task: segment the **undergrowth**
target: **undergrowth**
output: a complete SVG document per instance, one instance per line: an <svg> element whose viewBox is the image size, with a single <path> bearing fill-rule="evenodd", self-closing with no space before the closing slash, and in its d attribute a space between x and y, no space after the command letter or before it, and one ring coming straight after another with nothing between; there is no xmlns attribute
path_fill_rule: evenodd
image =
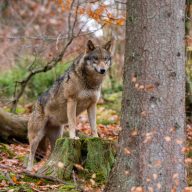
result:
<svg viewBox="0 0 192 192"><path fill-rule="evenodd" d="M18 61L15 66L10 70L3 73L1 73L0 80L0 95L9 98L13 96L15 88L15 82L23 80L30 71L36 69L45 65L46 61L41 58L35 58L28 56ZM58 65L53 69L45 73L41 73L36 75L31 79L27 85L24 96L25 100L29 99L30 100L34 99L35 98L50 87L53 83L60 75L64 73L64 71L68 68L69 64L63 63L58 63Z"/></svg>

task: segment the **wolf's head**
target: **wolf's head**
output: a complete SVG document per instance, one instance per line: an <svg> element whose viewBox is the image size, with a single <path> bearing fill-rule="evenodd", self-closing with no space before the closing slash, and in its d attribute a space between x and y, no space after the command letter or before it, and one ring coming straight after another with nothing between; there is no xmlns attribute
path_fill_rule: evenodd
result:
<svg viewBox="0 0 192 192"><path fill-rule="evenodd" d="M112 42L110 41L105 44L106 45L100 46L95 46L91 40L90 39L87 43L87 47L85 56L84 58L86 66L86 70L94 72L98 74L105 75L107 71L111 65L112 61L111 60L111 55L110 50Z"/></svg>

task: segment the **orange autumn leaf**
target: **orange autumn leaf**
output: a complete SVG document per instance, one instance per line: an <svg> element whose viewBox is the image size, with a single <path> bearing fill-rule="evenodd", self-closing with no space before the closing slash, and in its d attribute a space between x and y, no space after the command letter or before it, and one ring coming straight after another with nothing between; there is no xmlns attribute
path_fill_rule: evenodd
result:
<svg viewBox="0 0 192 192"><path fill-rule="evenodd" d="M43 180L42 179L38 181L37 180L36 185L42 185L43 184Z"/></svg>
<svg viewBox="0 0 192 192"><path fill-rule="evenodd" d="M94 10L92 10L91 6L85 7L87 8L82 7L78 7L76 10L76 13L80 15L86 14L86 15L92 19L93 19L99 23L104 23L102 24L108 25L113 24L121 26L124 25L125 21L125 19L124 17L120 18L115 18L114 15L107 10L107 5L103 4L99 4L98 8L97 8ZM54 0L55 3L60 7L63 12L70 11L71 11L72 0Z"/></svg>
<svg viewBox="0 0 192 192"><path fill-rule="evenodd" d="M154 85L150 84L145 86L145 90L150 92L154 91L155 88Z"/></svg>
<svg viewBox="0 0 192 192"><path fill-rule="evenodd" d="M104 20L103 18L103 22L106 26L107 25L111 24L111 20L109 18L105 18Z"/></svg>
<svg viewBox="0 0 192 192"><path fill-rule="evenodd" d="M70 0L66 0L66 8L69 9L70 9L72 1Z"/></svg>
<svg viewBox="0 0 192 192"><path fill-rule="evenodd" d="M121 18L117 20L116 23L116 24L121 26L124 25L125 21L125 19L123 18Z"/></svg>
<svg viewBox="0 0 192 192"><path fill-rule="evenodd" d="M78 13L82 15L83 14L85 13L85 9L83 8L79 8L78 11Z"/></svg>
<svg viewBox="0 0 192 192"><path fill-rule="evenodd" d="M103 7L99 7L99 8L95 10L95 14L99 15L100 17L102 15L104 11Z"/></svg>
<svg viewBox="0 0 192 192"><path fill-rule="evenodd" d="M66 10L64 5L62 3L61 8L63 12Z"/></svg>
<svg viewBox="0 0 192 192"><path fill-rule="evenodd" d="M17 184L19 183L17 180L16 176L12 176L11 178L14 183Z"/></svg>
<svg viewBox="0 0 192 192"><path fill-rule="evenodd" d="M111 13L107 13L108 18L113 18L113 15Z"/></svg>
<svg viewBox="0 0 192 192"><path fill-rule="evenodd" d="M61 4L59 5L63 4L63 0L58 0L58 4Z"/></svg>
<svg viewBox="0 0 192 192"><path fill-rule="evenodd" d="M160 167L161 165L161 160L157 160L155 161L154 162L154 166L156 167Z"/></svg>
<svg viewBox="0 0 192 192"><path fill-rule="evenodd" d="M124 154L129 155L131 154L130 150L128 148L124 148Z"/></svg>

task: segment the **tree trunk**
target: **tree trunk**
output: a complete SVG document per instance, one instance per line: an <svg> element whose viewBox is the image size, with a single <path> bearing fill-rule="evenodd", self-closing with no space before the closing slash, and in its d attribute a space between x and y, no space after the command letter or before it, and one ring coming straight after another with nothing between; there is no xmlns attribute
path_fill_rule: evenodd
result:
<svg viewBox="0 0 192 192"><path fill-rule="evenodd" d="M1 109L0 110L0 140L3 141L10 142L12 138L16 139L20 141L27 141L27 125L28 119L20 116L18 115L13 114L6 112Z"/></svg>
<svg viewBox="0 0 192 192"><path fill-rule="evenodd" d="M110 175L108 183L105 190L107 192L114 192L118 191L125 192L130 191L169 192L173 191L177 192L181 192L186 184L183 149L185 142L185 135L184 131L185 121L185 49L184 42L185 0L179 0L170 1L164 0L157 0L151 1L145 0L141 1L137 0L127 0L126 46L125 51L124 82L124 88L122 106L122 122L121 120L122 129L119 140L120 149L118 154L116 163Z"/></svg>
<svg viewBox="0 0 192 192"><path fill-rule="evenodd" d="M57 140L56 145L53 152L51 156L44 166L38 171L38 174L51 176L55 177L59 179L70 179L72 175L74 168L82 174L87 178L91 178L92 175L95 174L95 180L99 182L105 181L108 176L112 166L114 162L114 157L115 153L114 146L113 142L101 139L102 138L83 138L79 140L75 140L67 138L62 138Z"/></svg>

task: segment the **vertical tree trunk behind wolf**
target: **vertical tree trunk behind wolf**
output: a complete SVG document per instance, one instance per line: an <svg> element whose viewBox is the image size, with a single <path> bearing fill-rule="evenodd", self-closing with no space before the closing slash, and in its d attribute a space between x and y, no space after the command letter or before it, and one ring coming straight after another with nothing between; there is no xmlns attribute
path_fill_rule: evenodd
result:
<svg viewBox="0 0 192 192"><path fill-rule="evenodd" d="M119 191L124 192L138 191L171 192L169 191L181 192L186 185L183 148L185 143L185 135L184 131L185 121L185 55L184 38L185 32L184 28L185 16L185 0L155 0L151 1L147 0L127 0L126 46L125 51L124 82L124 88L122 106L122 131L120 135L119 142L120 148L115 165L112 171L107 185L105 191L108 192L114 192Z"/></svg>

